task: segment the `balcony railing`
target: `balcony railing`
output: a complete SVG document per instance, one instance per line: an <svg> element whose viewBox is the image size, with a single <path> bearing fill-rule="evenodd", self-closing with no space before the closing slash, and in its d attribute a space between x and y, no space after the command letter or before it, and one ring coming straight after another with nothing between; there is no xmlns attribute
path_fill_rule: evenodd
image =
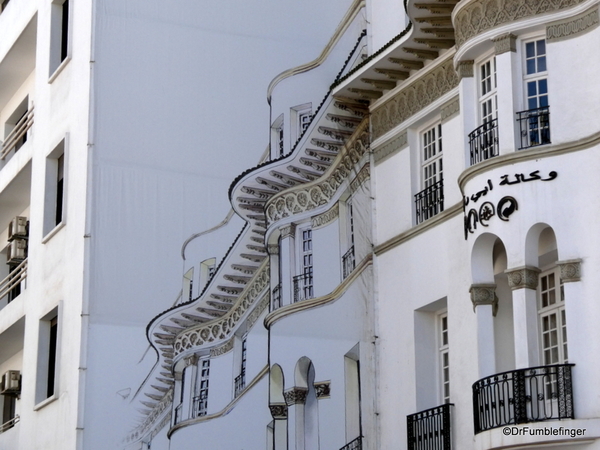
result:
<svg viewBox="0 0 600 450"><path fill-rule="evenodd" d="M471 165L473 165L499 155L498 136L498 130L497 119L490 120L477 128L469 134L470 158Z"/></svg>
<svg viewBox="0 0 600 450"><path fill-rule="evenodd" d="M407 434L408 450L451 450L451 417L450 413L452 404L445 404L443 405L429 409L407 416Z"/></svg>
<svg viewBox="0 0 600 450"><path fill-rule="evenodd" d="M293 301L296 302L301 301L307 299L313 298L314 294L313 293L312 274L303 274L293 277Z"/></svg>
<svg viewBox="0 0 600 450"><path fill-rule="evenodd" d="M359 436L341 448L340 450L362 450L362 436Z"/></svg>
<svg viewBox="0 0 600 450"><path fill-rule="evenodd" d="M9 301L12 301L18 294L16 293L17 289L20 293L20 287L22 282L26 279L27 275L27 259L25 259L8 274L0 283L0 299L4 298L5 296L9 295Z"/></svg>
<svg viewBox="0 0 600 450"><path fill-rule="evenodd" d="M34 109L32 105L31 108L17 123L11 132L6 137L1 147L0 154L0 159L4 160L13 149L17 151L22 144L27 132L33 124L34 118Z"/></svg>
<svg viewBox="0 0 600 450"><path fill-rule="evenodd" d="M272 293L272 309L273 311L281 307L282 306L281 301L281 291L282 287L280 282L278 285L273 288Z"/></svg>
<svg viewBox="0 0 600 450"><path fill-rule="evenodd" d="M444 199L443 178L441 180L426 188L415 195L416 220L416 224L419 224L432 217L444 210Z"/></svg>
<svg viewBox="0 0 600 450"><path fill-rule="evenodd" d="M0 434L12 428L16 424L20 421L20 417L19 415L15 415L15 417L0 425Z"/></svg>
<svg viewBox="0 0 600 450"><path fill-rule="evenodd" d="M343 255L342 259L343 279L346 279L352 272L355 268L355 260L354 245Z"/></svg>
<svg viewBox="0 0 600 450"><path fill-rule="evenodd" d="M535 146L547 144L551 144L550 136L549 106L517 112L517 121L519 124L521 140L519 150L529 148Z"/></svg>
<svg viewBox="0 0 600 450"><path fill-rule="evenodd" d="M235 391L234 396L237 397L242 392L245 387L245 370L242 370L240 374L235 378L235 383L234 381L235 387Z"/></svg>
<svg viewBox="0 0 600 450"><path fill-rule="evenodd" d="M199 396L195 396L193 399L194 411L194 417L198 417L205 416L207 413L207 394L202 392Z"/></svg>
<svg viewBox="0 0 600 450"><path fill-rule="evenodd" d="M517 424L551 420L570 419L574 417L571 370L572 364L544 366L510 371L494 375L477 381L473 386L474 427L476 434L486 430L513 424Z"/></svg>

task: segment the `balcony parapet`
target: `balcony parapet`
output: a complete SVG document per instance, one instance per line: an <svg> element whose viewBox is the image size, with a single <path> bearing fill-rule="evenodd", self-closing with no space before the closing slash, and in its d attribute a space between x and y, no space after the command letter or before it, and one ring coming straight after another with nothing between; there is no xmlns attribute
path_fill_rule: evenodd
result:
<svg viewBox="0 0 600 450"><path fill-rule="evenodd" d="M412 414L407 416L407 446L408 450L451 450L451 407L454 404L449 403Z"/></svg>
<svg viewBox="0 0 600 450"><path fill-rule="evenodd" d="M340 450L362 450L363 446L362 444L363 436L359 436L341 448Z"/></svg>
<svg viewBox="0 0 600 450"><path fill-rule="evenodd" d="M26 258L21 263L17 265L13 271L2 280L0 282L0 299L8 295L22 282L26 280L27 276L27 271L28 263Z"/></svg>
<svg viewBox="0 0 600 450"><path fill-rule="evenodd" d="M34 107L32 105L28 112L19 120L11 132L6 137L0 148L0 160L5 160L10 153L14 150L17 151L19 144L23 142L23 139L26 135L28 131L32 126L34 121Z"/></svg>

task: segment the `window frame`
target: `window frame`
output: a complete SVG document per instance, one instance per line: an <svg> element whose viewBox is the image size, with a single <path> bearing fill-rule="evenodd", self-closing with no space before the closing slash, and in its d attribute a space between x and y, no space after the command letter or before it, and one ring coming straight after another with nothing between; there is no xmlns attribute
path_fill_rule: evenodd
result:
<svg viewBox="0 0 600 450"><path fill-rule="evenodd" d="M540 353L540 360L543 365L564 364L568 363L568 349L567 326L565 302L564 289L564 284L560 277L560 270L558 266L540 272L537 293L538 319L538 333L540 341L539 349ZM556 318L556 327L545 330L545 319L554 315ZM545 335L553 330L555 330L556 336L556 345L552 345L552 337L549 338L549 347L545 343ZM554 294L554 302L544 306L544 293ZM554 286L545 288L543 279L552 275L554 279ZM556 358L552 357L552 354L547 352L551 350L556 347ZM550 362L547 361L547 353L551 356Z"/></svg>
<svg viewBox="0 0 600 450"><path fill-rule="evenodd" d="M67 209L68 167L68 149L69 135L67 133L46 157L46 165L45 176L43 228L43 236L42 243L45 243L61 229L66 225Z"/></svg>
<svg viewBox="0 0 600 450"><path fill-rule="evenodd" d="M438 355L437 359L438 365L438 378L439 398L440 404L445 404L450 403L451 394L450 377L449 343L449 337L448 314L447 310L439 312L436 316L436 343Z"/></svg>

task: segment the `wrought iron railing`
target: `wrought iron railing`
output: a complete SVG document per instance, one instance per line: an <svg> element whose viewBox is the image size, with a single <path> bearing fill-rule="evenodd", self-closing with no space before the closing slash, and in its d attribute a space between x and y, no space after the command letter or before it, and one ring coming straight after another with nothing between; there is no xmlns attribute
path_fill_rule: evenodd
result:
<svg viewBox="0 0 600 450"><path fill-rule="evenodd" d="M20 421L20 416L15 414L14 418L11 419L7 421L0 425L0 434L12 428L16 424Z"/></svg>
<svg viewBox="0 0 600 450"><path fill-rule="evenodd" d="M296 302L301 301L307 299L313 298L312 274L302 274L297 276L293 277L293 301Z"/></svg>
<svg viewBox="0 0 600 450"><path fill-rule="evenodd" d="M440 180L415 195L416 220L416 224L419 224L441 212L444 210L444 198L443 179Z"/></svg>
<svg viewBox="0 0 600 450"><path fill-rule="evenodd" d="M355 268L355 259L354 246L351 246L349 250L343 255L342 259L343 279L346 279Z"/></svg>
<svg viewBox="0 0 600 450"><path fill-rule="evenodd" d="M551 144L550 135L549 106L538 108L517 112L517 122L519 122L520 134L521 140L519 150L535 146L547 144Z"/></svg>
<svg viewBox="0 0 600 450"><path fill-rule="evenodd" d="M242 372L235 378L234 386L235 384L235 391L234 396L237 397L244 390L245 386L245 370L240 371Z"/></svg>
<svg viewBox="0 0 600 450"><path fill-rule="evenodd" d="M570 419L574 417L571 370L572 364L562 364L515 370L494 375L480 380L473 384L474 429L476 434L483 431L508 425L550 420Z"/></svg>
<svg viewBox="0 0 600 450"><path fill-rule="evenodd" d="M497 118L484 123L469 134L470 158L471 165L473 165L499 155L498 136L498 129Z"/></svg>
<svg viewBox="0 0 600 450"><path fill-rule="evenodd" d="M4 160L13 149L18 150L18 146L22 143L27 132L33 124L34 119L33 104L29 111L25 113L23 117L19 120L11 132L6 137L1 147L0 155L0 159Z"/></svg>
<svg viewBox="0 0 600 450"><path fill-rule="evenodd" d="M9 273L10 274L0 281L0 299L4 298L7 295L9 295L9 301L14 299L15 295L15 290L20 287L21 282L23 282L27 277L27 259L25 259Z"/></svg>
<svg viewBox="0 0 600 450"><path fill-rule="evenodd" d="M448 403L407 416L407 434L408 450L451 450L451 417L450 413L452 404Z"/></svg>
<svg viewBox="0 0 600 450"><path fill-rule="evenodd" d="M341 448L340 450L362 450L362 436L359 436Z"/></svg>
<svg viewBox="0 0 600 450"><path fill-rule="evenodd" d="M281 301L281 291L282 287L280 282L278 285L273 288L272 293L272 310L276 310L282 306Z"/></svg>

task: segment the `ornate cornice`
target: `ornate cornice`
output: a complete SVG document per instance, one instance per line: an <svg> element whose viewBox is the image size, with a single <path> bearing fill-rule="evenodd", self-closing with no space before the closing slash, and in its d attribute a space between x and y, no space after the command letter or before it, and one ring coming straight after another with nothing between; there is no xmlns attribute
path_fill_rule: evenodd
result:
<svg viewBox="0 0 600 450"><path fill-rule="evenodd" d="M582 259L573 259L571 260L557 261L557 265L559 266L560 270L560 276L563 283L581 281L581 267Z"/></svg>
<svg viewBox="0 0 600 450"><path fill-rule="evenodd" d="M316 397L319 399L323 399L330 398L331 396L330 381L323 381L321 382L315 382L314 385Z"/></svg>
<svg viewBox="0 0 600 450"><path fill-rule="evenodd" d="M376 164L380 162L389 156L398 152L402 149L408 146L407 132L405 131L399 135L389 142L382 146L381 146L374 150L374 160Z"/></svg>
<svg viewBox="0 0 600 450"><path fill-rule="evenodd" d="M179 334L175 339L174 348L176 356L187 350L203 346L207 344L218 343L228 338L234 331L237 324L247 311L253 307L258 302L259 296L269 284L269 269L268 260L266 260L251 281L240 295L235 305L221 318L187 329Z"/></svg>
<svg viewBox="0 0 600 450"><path fill-rule="evenodd" d="M286 404L284 403L274 403L269 405L269 407L272 418L276 420L280 419L287 419L288 413L288 408Z"/></svg>
<svg viewBox="0 0 600 450"><path fill-rule="evenodd" d="M470 287L469 291L474 310L475 312L476 307L482 305L492 305L492 310L493 316L496 316L498 308L498 299L495 293L496 285L494 284L474 284Z"/></svg>
<svg viewBox="0 0 600 450"><path fill-rule="evenodd" d="M461 79L466 78L470 78L474 77L474 61L472 60L463 60L465 61L460 61L457 66L457 72L460 80Z"/></svg>
<svg viewBox="0 0 600 450"><path fill-rule="evenodd" d="M270 255L278 255L279 253L279 245L275 244L268 244L267 248L269 256Z"/></svg>
<svg viewBox="0 0 600 450"><path fill-rule="evenodd" d="M351 174L352 170L369 148L368 120L362 122L353 136L343 148L328 171L319 179L282 192L273 197L266 205L266 215L268 223L271 224L283 218L300 214L326 204L333 198L338 189Z"/></svg>
<svg viewBox="0 0 600 450"><path fill-rule="evenodd" d="M266 293L261 300L248 317L247 321L247 325L248 329L251 329L257 320L263 312L268 307L270 299L270 295Z"/></svg>
<svg viewBox="0 0 600 450"><path fill-rule="evenodd" d="M227 341L223 344L217 347L213 348L210 349L210 355L211 357L215 357L220 356L227 353L232 350L233 350L234 344L234 340L236 340L232 337Z"/></svg>
<svg viewBox="0 0 600 450"><path fill-rule="evenodd" d="M430 72L404 88L390 99L374 110L371 116L373 140L377 139L451 90L458 86L459 78L453 66L453 59L450 57Z"/></svg>
<svg viewBox="0 0 600 450"><path fill-rule="evenodd" d="M287 406L291 406L297 404L305 404L308 391L308 389L304 387L298 387L294 386L294 387L284 391L284 396Z"/></svg>
<svg viewBox="0 0 600 450"><path fill-rule="evenodd" d="M332 222L338 218L339 212L339 205L337 202L334 206L327 211L312 218L312 228L315 229L322 227Z"/></svg>
<svg viewBox="0 0 600 450"><path fill-rule="evenodd" d="M491 40L495 43L495 54L498 55L508 52L516 52L516 36L512 34L508 33L497 37Z"/></svg>
<svg viewBox="0 0 600 450"><path fill-rule="evenodd" d="M191 355L184 358L185 365L186 367L191 366L196 366L199 359L198 355L194 354Z"/></svg>
<svg viewBox="0 0 600 450"><path fill-rule="evenodd" d="M294 237L295 235L296 225L294 224L289 224L280 228L280 234L282 239L288 237Z"/></svg>
<svg viewBox="0 0 600 450"><path fill-rule="evenodd" d="M458 97L457 97L445 105L441 108L441 123L443 124L447 122L451 118L457 115L460 111L460 101Z"/></svg>
<svg viewBox="0 0 600 450"><path fill-rule="evenodd" d="M540 271L537 267L525 266L516 268L508 269L504 272L508 275L508 285L512 290L525 289L523 288L532 289L537 289Z"/></svg>
<svg viewBox="0 0 600 450"><path fill-rule="evenodd" d="M546 38L548 42L555 42L572 38L590 31L596 28L599 23L599 19L598 6L594 6L592 9L570 18L548 24L546 28Z"/></svg>
<svg viewBox="0 0 600 450"><path fill-rule="evenodd" d="M125 443L131 443L148 436L153 437L165 426L170 423L171 414L170 411L173 399L173 388L170 388L159 402L152 410L141 425L134 431L129 434L124 440ZM160 422L156 422L167 409L169 411Z"/></svg>
<svg viewBox="0 0 600 450"><path fill-rule="evenodd" d="M354 178L350 183L350 192L352 193L356 192L359 188L366 180L370 178L370 165L367 163Z"/></svg>
<svg viewBox="0 0 600 450"><path fill-rule="evenodd" d="M472 0L462 7L458 6L453 20L457 49L468 40L486 31L499 26L545 13L554 12L581 4L587 0Z"/></svg>

